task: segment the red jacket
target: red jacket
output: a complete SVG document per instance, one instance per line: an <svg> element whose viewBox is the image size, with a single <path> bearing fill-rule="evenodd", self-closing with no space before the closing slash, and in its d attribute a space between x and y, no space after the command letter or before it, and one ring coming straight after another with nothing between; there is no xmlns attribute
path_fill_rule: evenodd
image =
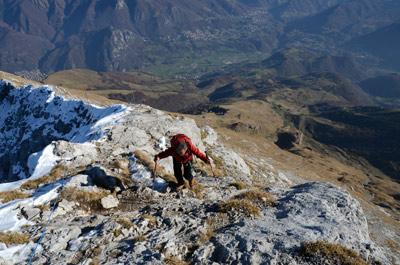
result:
<svg viewBox="0 0 400 265"><path fill-rule="evenodd" d="M162 159L172 155L174 159L183 164L193 159L193 154L194 154L199 158L205 162L209 160L206 156L206 155L199 151L194 145L190 143L186 143L187 145L187 149L185 154L183 157L178 155L175 149L175 147L171 147L157 155L161 159Z"/></svg>

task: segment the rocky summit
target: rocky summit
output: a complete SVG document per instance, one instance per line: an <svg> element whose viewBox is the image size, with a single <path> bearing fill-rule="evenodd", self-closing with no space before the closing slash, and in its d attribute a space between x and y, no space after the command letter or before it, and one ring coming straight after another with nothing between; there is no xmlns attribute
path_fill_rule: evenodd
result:
<svg viewBox="0 0 400 265"><path fill-rule="evenodd" d="M309 182L293 173L289 174L271 166L268 161L240 153L225 146L220 139L226 136L218 135L210 126L198 127L194 120L163 112L144 105L122 106L100 108L56 95L51 87L36 88L28 87L17 88L6 82L1 82L1 126L10 133L1 133L2 141L15 137L12 147L25 159L20 160L21 170L18 181L0 184L0 264L25 264L30 259L47 221L50 220L30 264L350 264L390 264L388 255L370 238L368 223L360 203L346 190L325 182ZM154 156L169 146L169 137L178 133L185 133L202 152L207 151L213 161L217 176L215 180L207 165L198 160L194 162L195 184L193 188L187 187L180 192L170 192L174 182L171 158L160 160L153 184ZM50 139L37 150L25 149L24 139L35 141L46 136ZM253 178L263 179L265 185L251 185ZM254 170L249 165L255 163L269 171ZM17 92L25 93L24 101L17 99ZM11 108L10 101L19 102L18 109ZM37 127L24 125L28 120ZM3 182L8 179L7 175L1 175ZM68 119L60 113L68 113ZM314 249L312 256L308 248Z"/></svg>

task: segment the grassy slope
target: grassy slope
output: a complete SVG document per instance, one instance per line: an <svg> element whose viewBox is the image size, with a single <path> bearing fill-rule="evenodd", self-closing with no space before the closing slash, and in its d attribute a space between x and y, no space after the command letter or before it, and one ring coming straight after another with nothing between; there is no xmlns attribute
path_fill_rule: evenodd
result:
<svg viewBox="0 0 400 265"><path fill-rule="evenodd" d="M43 83L66 87L75 93L81 90L83 94L84 83L87 85L88 94L95 95L101 98L111 100L114 102L126 102L141 103L150 105L156 108L165 109L176 111L191 105L199 104L206 101L205 93L201 92L194 86L194 82L162 78L149 74L141 72L114 72L100 73L88 70L77 69L73 70L62 71L54 74L45 79Z"/></svg>

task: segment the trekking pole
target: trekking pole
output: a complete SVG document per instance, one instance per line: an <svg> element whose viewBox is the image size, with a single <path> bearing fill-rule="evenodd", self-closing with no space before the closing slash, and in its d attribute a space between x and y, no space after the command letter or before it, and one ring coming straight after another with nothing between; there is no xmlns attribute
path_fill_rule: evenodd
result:
<svg viewBox="0 0 400 265"><path fill-rule="evenodd" d="M215 172L213 166L212 167L212 162L209 157L207 153L206 152L206 156L210 163L210 166L214 177L215 181L217 181Z"/></svg>
<svg viewBox="0 0 400 265"><path fill-rule="evenodd" d="M154 191L155 181L156 177L156 173L158 161L160 159L157 159L156 163L155 161L155 165L153 177L153 186L152 190Z"/></svg>

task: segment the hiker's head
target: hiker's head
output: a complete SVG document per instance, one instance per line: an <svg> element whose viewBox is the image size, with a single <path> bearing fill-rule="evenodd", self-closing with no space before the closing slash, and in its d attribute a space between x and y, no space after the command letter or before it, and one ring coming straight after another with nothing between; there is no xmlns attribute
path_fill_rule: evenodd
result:
<svg viewBox="0 0 400 265"><path fill-rule="evenodd" d="M176 147L176 151L178 155L183 156L185 155L187 148L187 146L185 142L180 142L176 145L175 149Z"/></svg>

